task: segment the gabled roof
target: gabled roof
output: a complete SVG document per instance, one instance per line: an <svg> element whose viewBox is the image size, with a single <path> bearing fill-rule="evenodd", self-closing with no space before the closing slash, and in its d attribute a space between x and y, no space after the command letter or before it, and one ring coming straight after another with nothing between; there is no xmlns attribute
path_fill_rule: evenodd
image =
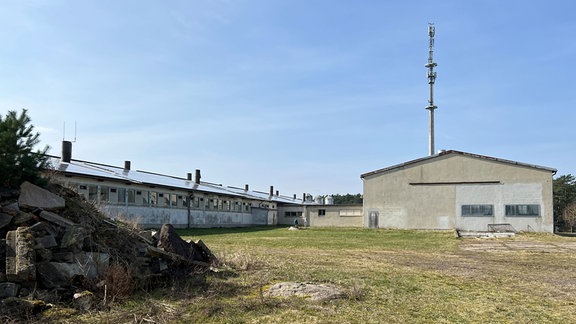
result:
<svg viewBox="0 0 576 324"><path fill-rule="evenodd" d="M377 174L391 171L404 168L424 161L437 159L442 156L451 155L459 155L466 156L474 158L487 160L507 164L531 168L538 169L555 173L558 171L552 168L536 165L524 163L498 158L453 150L447 150L445 151L441 151L437 154L413 160L392 166L369 172L363 174L359 177L363 178Z"/></svg>
<svg viewBox="0 0 576 324"><path fill-rule="evenodd" d="M56 171L68 176L81 176L96 179L127 183L140 184L150 186L201 192L259 200L268 201L272 201L277 203L300 204L310 204L310 202L303 202L301 199L279 195L272 195L257 191L253 191L231 187L227 187L217 184L202 181L198 184L193 180L138 170L129 170L119 167L79 160L72 160L69 162L63 162L59 157L51 157L52 168Z"/></svg>

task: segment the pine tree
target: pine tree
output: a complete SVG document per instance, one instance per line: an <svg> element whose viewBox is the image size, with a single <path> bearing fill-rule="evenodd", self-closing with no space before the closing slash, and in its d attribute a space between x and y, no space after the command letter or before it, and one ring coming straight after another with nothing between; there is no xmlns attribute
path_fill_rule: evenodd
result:
<svg viewBox="0 0 576 324"><path fill-rule="evenodd" d="M40 175L40 171L48 166L48 158L46 154L50 146L46 146L43 150L34 151L34 147L40 143L39 133L34 132L34 127L30 124L31 120L25 108L19 116L16 111L9 111L3 119L0 115L0 186L8 188L18 188L22 182L27 181L38 184L42 184L42 179Z"/></svg>

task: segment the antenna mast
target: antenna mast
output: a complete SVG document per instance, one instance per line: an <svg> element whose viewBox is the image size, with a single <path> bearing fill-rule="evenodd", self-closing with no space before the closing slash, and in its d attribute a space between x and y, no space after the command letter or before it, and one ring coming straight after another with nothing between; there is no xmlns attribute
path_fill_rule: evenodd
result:
<svg viewBox="0 0 576 324"><path fill-rule="evenodd" d="M433 48L434 42L435 28L433 23L429 23L428 29L429 41L429 55L428 62L425 66L430 70L427 73L427 78L429 79L430 91L430 95L426 109L429 110L429 156L434 155L434 110L438 107L434 105L433 95L434 93L433 89L435 81L437 75L434 71L434 67L436 67L438 63L433 62Z"/></svg>

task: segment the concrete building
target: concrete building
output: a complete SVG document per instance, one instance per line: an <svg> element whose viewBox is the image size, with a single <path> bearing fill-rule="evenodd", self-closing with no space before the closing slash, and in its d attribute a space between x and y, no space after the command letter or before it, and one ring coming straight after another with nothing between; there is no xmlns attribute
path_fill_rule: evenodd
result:
<svg viewBox="0 0 576 324"><path fill-rule="evenodd" d="M438 154L362 174L364 193L364 226L376 228L414 229L486 231L497 226L510 226L519 231L553 232L552 178L557 170L550 168L457 151L443 151Z"/></svg>

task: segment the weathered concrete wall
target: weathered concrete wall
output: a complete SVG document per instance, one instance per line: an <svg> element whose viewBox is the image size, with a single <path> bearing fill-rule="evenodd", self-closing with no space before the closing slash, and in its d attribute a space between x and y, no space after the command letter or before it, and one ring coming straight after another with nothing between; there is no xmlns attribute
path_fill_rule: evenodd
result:
<svg viewBox="0 0 576 324"><path fill-rule="evenodd" d="M266 225L266 215L254 215L250 213L222 211L206 210L192 210L156 207L155 208L132 206L103 206L101 210L112 218L118 218L127 221L134 222L145 228L159 228L164 224L170 224L177 228L212 227L229 227L257 225ZM190 211L190 217L187 215Z"/></svg>
<svg viewBox="0 0 576 324"><path fill-rule="evenodd" d="M307 214L309 218L309 223L311 227L362 227L364 222L363 215L362 205L315 205L307 207Z"/></svg>
<svg viewBox="0 0 576 324"><path fill-rule="evenodd" d="M499 223L509 223L519 230L533 230L543 232L553 232L552 197L552 173L546 170L457 154L449 154L384 172L368 175L364 178L364 226L369 227L375 223L371 217L377 217L377 227L408 229L445 229L486 230L488 224ZM504 217L504 204L539 204L541 209L541 217ZM494 218L486 217L460 217L461 204L485 203L494 205ZM498 184L457 184L465 182L493 182Z"/></svg>

